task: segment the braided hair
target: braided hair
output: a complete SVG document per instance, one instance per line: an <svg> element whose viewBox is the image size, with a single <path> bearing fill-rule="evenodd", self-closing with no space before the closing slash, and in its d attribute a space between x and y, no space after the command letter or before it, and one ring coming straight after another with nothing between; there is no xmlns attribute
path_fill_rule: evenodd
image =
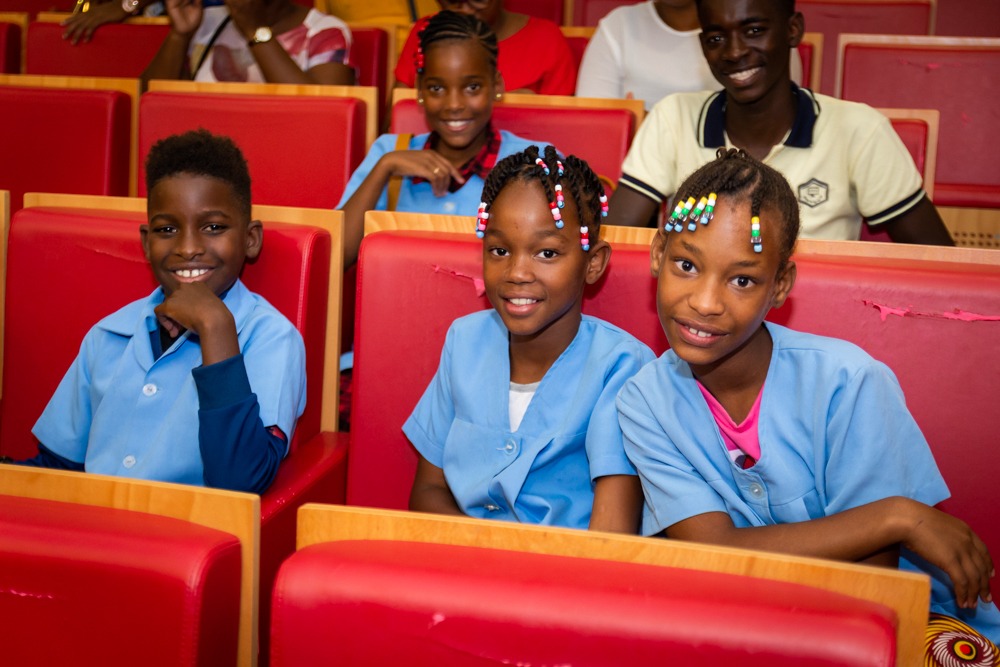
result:
<svg viewBox="0 0 1000 667"><path fill-rule="evenodd" d="M486 23L474 16L443 10L432 16L418 34L418 47L415 53L415 64L418 75L423 74L426 50L436 43L448 40L472 40L479 44L486 51L490 68L495 72L497 68L498 44L496 36Z"/></svg>
<svg viewBox="0 0 1000 667"><path fill-rule="evenodd" d="M485 229L490 208L498 195L509 183L517 181L527 182L534 180L540 182L547 198L552 204L554 218L558 210L558 201L565 196L571 196L575 202L580 222L582 239L585 251L599 239L601 217L606 214L607 201L602 184L587 162L573 155L561 159L552 145L546 145L542 154L537 146L531 145L525 151L512 154L501 160L494 166L486 180L483 190L478 223ZM556 219L557 226L562 227L561 216Z"/></svg>
<svg viewBox="0 0 1000 667"><path fill-rule="evenodd" d="M800 218L798 203L786 179L777 171L753 158L742 149L720 148L717 152L717 159L704 165L688 177L677 190L675 201L680 202L699 198L711 193L742 201L750 201L751 216L759 217L761 209L765 205L778 213L778 219L767 219L764 224L780 224L779 271L783 269L792 253L799 230Z"/></svg>

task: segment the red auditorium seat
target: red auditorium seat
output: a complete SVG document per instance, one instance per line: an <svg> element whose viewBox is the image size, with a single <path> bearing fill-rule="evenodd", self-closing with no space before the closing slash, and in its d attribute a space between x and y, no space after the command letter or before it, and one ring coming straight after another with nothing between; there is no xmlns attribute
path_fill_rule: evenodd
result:
<svg viewBox="0 0 1000 667"><path fill-rule="evenodd" d="M830 95L835 95L835 81L837 58L837 36L843 33L865 33L895 35L932 35L935 0L797 0L796 9L805 17L805 30L824 34L824 48L820 86L812 89ZM900 102L881 106L906 106ZM916 109L927 105L915 105Z"/></svg>
<svg viewBox="0 0 1000 667"><path fill-rule="evenodd" d="M350 29L352 34L351 59L358 71L357 85L374 87L378 90L379 110L383 110L388 103L388 86L390 62L395 60L395 54L392 50L393 41L388 30L380 27L360 25L351 25Z"/></svg>
<svg viewBox="0 0 1000 667"><path fill-rule="evenodd" d="M104 90L78 90L47 88L34 88L2 85L0 89L0 143L0 188L11 191L11 207L13 212L21 207L23 194L30 191L56 191L70 193L116 195L128 195L130 135L132 110L129 96L124 93Z"/></svg>
<svg viewBox="0 0 1000 667"><path fill-rule="evenodd" d="M572 26L596 26L600 20L612 10L619 6L635 4L642 0L569 0L571 9Z"/></svg>
<svg viewBox="0 0 1000 667"><path fill-rule="evenodd" d="M822 80L823 45L824 39L822 33L812 32L806 32L797 48L801 63L802 71L802 78L801 85L812 90L818 90Z"/></svg>
<svg viewBox="0 0 1000 667"><path fill-rule="evenodd" d="M569 44L577 69L579 69L588 44L594 33L597 28L591 27L575 27L562 27L561 31Z"/></svg>
<svg viewBox="0 0 1000 667"><path fill-rule="evenodd" d="M552 143L562 154L574 154L588 161L595 172L612 184L616 184L621 174L621 166L643 114L641 100L611 100L508 94L501 103L494 106L493 118L497 127L542 144ZM391 119L391 132L416 134L428 131L423 110L416 101L413 90L396 90ZM561 99L572 99L572 104L561 103ZM594 141L593 137L600 137L600 141Z"/></svg>
<svg viewBox="0 0 1000 667"><path fill-rule="evenodd" d="M548 20L559 26L563 25L564 21L564 4L563 0L505 0L504 7L507 11L525 14L531 16Z"/></svg>
<svg viewBox="0 0 1000 667"><path fill-rule="evenodd" d="M0 495L0 614L3 636L3 664L8 667L43 665L178 667L211 667L237 664L241 575L241 547L237 536L166 516L66 502Z"/></svg>
<svg viewBox="0 0 1000 667"><path fill-rule="evenodd" d="M798 242L798 279L785 307L772 312L768 319L800 330L842 338L854 342L891 367L900 380L910 408L930 444L953 495L943 507L970 523L995 554L1000 552L1000 525L996 520L996 472L1000 467L1000 458L988 435L1000 430L1000 413L996 409L995 373L983 369L1000 369L1000 347L995 344L1000 328L1000 261L992 251L880 245L869 256L860 254L872 246L859 242ZM446 330L454 318L490 306L474 282L482 273L482 245L470 231L464 234L385 232L365 236L359 261L351 451L348 459L347 504L395 509L406 508L417 456L400 429L436 370ZM615 249L606 276L585 292L584 312L620 325L661 353L667 347L655 310L655 284L649 273L648 247L613 243ZM422 332L420 336L385 336L386 330ZM908 259L915 253L926 253L940 261ZM398 285L406 284L406 299L398 298Z"/></svg>
<svg viewBox="0 0 1000 667"><path fill-rule="evenodd" d="M21 28L17 24L4 22L0 16L0 73L11 74L16 74L20 72L21 62Z"/></svg>
<svg viewBox="0 0 1000 667"><path fill-rule="evenodd" d="M1000 208L1000 163L996 159L1000 146L1000 135L995 131L1000 122L1000 106L987 100L980 103L970 103L969 91L981 91L988 96L1000 87L1000 39L841 35L840 62L837 79L839 96L845 99L864 102L877 107L937 108L941 116L934 199L937 206Z"/></svg>
<svg viewBox="0 0 1000 667"><path fill-rule="evenodd" d="M143 161L154 141L169 135L201 127L232 137L241 148L249 162L255 203L331 209L335 207L351 174L366 153L366 104L355 98L324 96L290 96L243 94L176 93L151 89L141 97L139 115L139 157ZM144 166L139 164L139 195L146 195Z"/></svg>
<svg viewBox="0 0 1000 667"><path fill-rule="evenodd" d="M74 45L61 37L65 29L58 23L46 22L34 22L29 25L27 36L26 73L31 74L102 77L138 78L147 67L170 30L170 26L163 24L136 24L124 23L104 25L94 33L91 41Z"/></svg>
<svg viewBox="0 0 1000 667"><path fill-rule="evenodd" d="M23 12L33 16L40 12L55 11L60 9L67 10L71 9L73 4L72 0L0 0L0 12Z"/></svg>

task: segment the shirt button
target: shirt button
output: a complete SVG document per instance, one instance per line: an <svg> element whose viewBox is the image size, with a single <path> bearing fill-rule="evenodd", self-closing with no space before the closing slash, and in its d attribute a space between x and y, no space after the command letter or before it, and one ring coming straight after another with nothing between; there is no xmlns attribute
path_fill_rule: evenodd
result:
<svg viewBox="0 0 1000 667"><path fill-rule="evenodd" d="M125 468L130 469L135 465L136 461L135 456L129 455L123 459L122 464Z"/></svg>
<svg viewBox="0 0 1000 667"><path fill-rule="evenodd" d="M157 385L150 383L143 386L142 391L144 395L148 397L154 395L158 390Z"/></svg>
<svg viewBox="0 0 1000 667"><path fill-rule="evenodd" d="M516 449L516 442L510 438L506 443L503 449L507 454L513 453Z"/></svg>
<svg viewBox="0 0 1000 667"><path fill-rule="evenodd" d="M763 486L757 483L752 483L749 487L749 491L751 495L755 498L761 498L764 494L764 490Z"/></svg>
<svg viewBox="0 0 1000 667"><path fill-rule="evenodd" d="M490 503L485 505L484 508L489 511L492 512L500 510L500 508L498 505Z"/></svg>

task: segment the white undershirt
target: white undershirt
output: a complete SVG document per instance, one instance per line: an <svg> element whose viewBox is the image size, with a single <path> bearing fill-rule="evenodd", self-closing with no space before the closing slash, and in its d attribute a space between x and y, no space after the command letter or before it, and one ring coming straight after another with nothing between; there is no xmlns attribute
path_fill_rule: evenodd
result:
<svg viewBox="0 0 1000 667"><path fill-rule="evenodd" d="M528 384L521 384L510 382L509 389L509 413L510 431L516 432L541 381Z"/></svg>

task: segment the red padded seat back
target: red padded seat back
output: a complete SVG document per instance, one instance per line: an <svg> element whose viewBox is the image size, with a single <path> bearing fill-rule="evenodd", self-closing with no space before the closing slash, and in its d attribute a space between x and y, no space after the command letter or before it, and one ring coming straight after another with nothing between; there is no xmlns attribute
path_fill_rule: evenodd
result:
<svg viewBox="0 0 1000 667"><path fill-rule="evenodd" d="M355 98L172 93L153 91L142 95L139 116L139 195L146 195L144 160L154 142L170 135L200 128L231 137L240 147L248 161L253 184L253 203L331 209L335 207L351 174L365 155L365 104Z"/></svg>
<svg viewBox="0 0 1000 667"><path fill-rule="evenodd" d="M771 313L769 319L802 331L838 337L856 343L894 370L906 395L908 406L926 436L953 495L943 506L972 525L995 554L1000 552L1000 522L996 522L997 484L1000 456L991 436L1000 431L996 381L1000 358L1000 268L860 259L836 261L808 257L798 258L798 280L784 307ZM364 238L358 274L351 450L348 463L348 504L402 509L406 508L417 456L400 429L434 374L447 328L456 317L490 306L474 283L482 277L482 244L472 235L382 232ZM585 293L584 312L612 322L632 333L659 353L667 348L655 308L655 282L650 275L648 248L618 244L614 249L605 277Z"/></svg>
<svg viewBox="0 0 1000 667"><path fill-rule="evenodd" d="M30 430L81 347L83 336L100 319L132 301L146 296L157 286L140 246L138 225L146 220L143 214L79 209L33 208L21 210L12 220L8 243L5 306L3 396L0 406L0 452L16 459L34 455L38 447ZM302 334L306 345L308 396L321 396L326 319L330 239L328 232L313 227L264 222L264 247L257 261L244 267L243 278L249 289L262 295L292 321ZM320 400L309 400L296 428L292 445L319 432Z"/></svg>
<svg viewBox="0 0 1000 667"><path fill-rule="evenodd" d="M995 99L995 92L1000 89L1000 40L987 40L981 45L970 44L966 49L948 44L946 39L922 38L925 45L849 43L845 47L841 76L841 96L845 99L863 102L876 107L912 108L932 108L940 111L940 125L935 184L935 203L940 206L971 206L1000 208L1000 163L995 159L1000 150L1000 134L995 130L1000 123L1000 108ZM969 90L983 91L984 99L969 98Z"/></svg>
<svg viewBox="0 0 1000 667"><path fill-rule="evenodd" d="M572 26L597 26L599 21L612 10L620 6L636 4L642 0L574 0L572 5L573 9Z"/></svg>
<svg viewBox="0 0 1000 667"><path fill-rule="evenodd" d="M931 35L932 26L933 0L894 1L874 0L797 0L795 9L804 15L806 31L822 33L824 37L821 72L821 85L818 91L830 95L834 95L836 73L838 36L842 33L889 34L898 35ZM908 105L894 104L885 106L899 107ZM919 105L913 108L927 108Z"/></svg>
<svg viewBox="0 0 1000 667"><path fill-rule="evenodd" d="M365 26L355 25L350 28L352 37L350 53L350 60L356 68L358 75L356 81L357 85L377 87L379 93L379 100L381 105L386 100L389 53L389 36L385 29L372 26Z"/></svg>
<svg viewBox="0 0 1000 667"><path fill-rule="evenodd" d="M994 0L947 0L937 4L934 34L944 36L963 36L1000 37L1000 4Z"/></svg>
<svg viewBox="0 0 1000 667"><path fill-rule="evenodd" d="M177 519L118 509L0 495L0 601L3 635L3 664L11 666L43 665L179 667L211 667L236 664L240 605L241 548L236 536Z"/></svg>
<svg viewBox="0 0 1000 667"><path fill-rule="evenodd" d="M616 184L621 175L621 166L627 153L636 129L635 119L632 113L623 109L595 109L516 105L498 105L493 108L493 119L496 127L541 144L553 144L562 154L573 154L587 161L597 174ZM403 100L393 105L391 132L419 134L428 131L423 110L415 100Z"/></svg>
<svg viewBox="0 0 1000 667"><path fill-rule="evenodd" d="M521 13L538 18L549 20L559 26L563 25L564 9L564 5L563 0L505 0L504 5L505 9L510 12Z"/></svg>
<svg viewBox="0 0 1000 667"><path fill-rule="evenodd" d="M810 43L801 42L797 48L801 64L802 74L801 87L812 89L814 83L811 79L812 66L814 58L820 54L814 54L814 45Z"/></svg>
<svg viewBox="0 0 1000 667"><path fill-rule="evenodd" d="M895 664L895 613L880 605L801 585L704 571L442 544L361 540L315 544L293 554L282 566L274 592L271 667L346 663L358 667L405 664L411 667L464 667L470 665L572 665L576 667L688 665L794 666L809 665L882 667Z"/></svg>
<svg viewBox="0 0 1000 667"><path fill-rule="evenodd" d="M21 27L13 23L0 22L0 73L9 74L16 74L20 73L21 60Z"/></svg>
<svg viewBox="0 0 1000 667"><path fill-rule="evenodd" d="M34 191L123 196L128 194L131 101L126 94L112 91L27 88L2 86L0 90L0 151L0 188L11 191L11 210L21 209L24 192Z"/></svg>
<svg viewBox="0 0 1000 667"><path fill-rule="evenodd" d="M60 23L34 22L29 24L27 36L26 70L27 74L103 77L138 78L150 63L170 30L170 25L113 23L104 25L94 33L90 41L74 45L61 37L65 29Z"/></svg>
<svg viewBox="0 0 1000 667"><path fill-rule="evenodd" d="M61 0L0 0L0 12L13 12L28 13L31 17L40 12L55 11L68 11L72 5L67 5Z"/></svg>

